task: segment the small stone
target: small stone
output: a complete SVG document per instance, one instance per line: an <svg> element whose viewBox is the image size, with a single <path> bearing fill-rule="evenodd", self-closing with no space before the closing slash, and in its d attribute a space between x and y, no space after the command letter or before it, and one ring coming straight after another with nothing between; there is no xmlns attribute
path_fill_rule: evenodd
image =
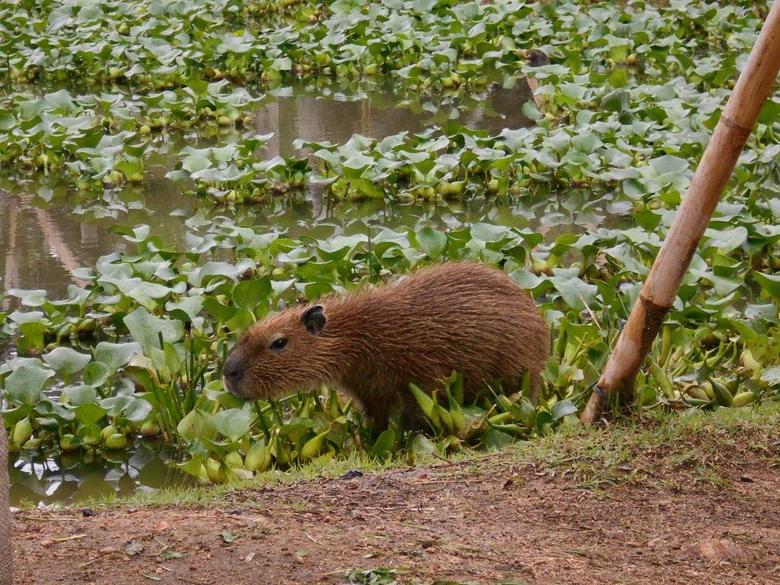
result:
<svg viewBox="0 0 780 585"><path fill-rule="evenodd" d="M695 555L708 560L716 562L720 562L728 560L745 560L749 555L738 545L730 540L720 539L707 539L698 543L692 547L692 551Z"/></svg>
<svg viewBox="0 0 780 585"><path fill-rule="evenodd" d="M125 545L124 549L127 554L132 557L137 555L143 552L144 548L143 544L137 541L131 541Z"/></svg>

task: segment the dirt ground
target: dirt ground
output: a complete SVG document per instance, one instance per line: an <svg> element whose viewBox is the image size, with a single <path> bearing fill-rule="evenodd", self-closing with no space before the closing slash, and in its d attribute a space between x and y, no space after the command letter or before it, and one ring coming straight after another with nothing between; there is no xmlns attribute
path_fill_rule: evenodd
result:
<svg viewBox="0 0 780 585"><path fill-rule="evenodd" d="M113 506L90 511L19 511L14 520L17 583L178 584L228 584L344 583L347 569L391 568L400 583L629 584L703 583L724 584L780 583L780 442L775 441L717 456L708 468L679 459L659 459L651 472L638 479L626 468L626 480L587 487L566 464L553 466L537 461L524 461L513 452L424 468L398 470L348 479L326 479L233 492L215 505L168 507ZM639 468L658 455L657 448L636 458Z"/></svg>

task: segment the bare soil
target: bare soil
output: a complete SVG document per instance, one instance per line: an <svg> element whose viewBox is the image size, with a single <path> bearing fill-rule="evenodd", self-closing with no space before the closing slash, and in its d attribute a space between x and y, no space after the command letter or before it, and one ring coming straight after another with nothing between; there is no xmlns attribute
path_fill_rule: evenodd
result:
<svg viewBox="0 0 780 585"><path fill-rule="evenodd" d="M754 448L725 450L704 464L671 457L656 447L633 456L621 480L585 484L582 473L567 464L524 459L516 450L459 463L386 472L349 479L325 479L232 492L213 505L147 507L111 506L94 510L20 511L14 515L16 572L18 583L177 584L344 583L347 569L391 568L400 583L513 583L517 584L676 583L759 584L780 583L780 441L767 435Z"/></svg>

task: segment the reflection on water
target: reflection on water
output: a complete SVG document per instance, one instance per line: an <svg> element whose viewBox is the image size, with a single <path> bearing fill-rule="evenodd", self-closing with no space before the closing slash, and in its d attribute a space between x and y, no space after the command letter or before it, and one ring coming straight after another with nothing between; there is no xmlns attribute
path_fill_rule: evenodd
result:
<svg viewBox="0 0 780 585"><path fill-rule="evenodd" d="M9 460L9 474L11 485L10 499L12 507L24 504L75 503L94 498L109 497L113 495L129 495L138 491L151 491L169 487L194 485L194 479L166 462L172 454L163 444L140 440L129 457L123 452L118 452L113 455L107 453L90 460L83 454L63 454L50 459L28 452L22 452Z"/></svg>
<svg viewBox="0 0 780 585"><path fill-rule="evenodd" d="M107 253L127 250L127 242L109 230L116 221L111 215L86 218L73 213L79 202L65 194L48 202L39 195L26 192L12 194L0 187L0 290L19 289L46 289L51 299L64 295L69 283L79 281L70 275L75 268L94 265L97 258ZM183 242L185 227L180 217L170 215L178 208L177 201L184 204L184 215L191 214L196 202L189 200L181 201L184 196L171 197L163 191L155 193L152 183L141 188L132 189L122 194L122 223L129 225L144 223L151 225L156 232L175 242ZM10 300L0 301L0 309L7 308Z"/></svg>
<svg viewBox="0 0 780 585"><path fill-rule="evenodd" d="M254 127L261 133L275 133L265 152L271 156L290 156L296 153L291 144L298 138L309 141L330 141L334 143L345 143L354 133L378 139L403 131L418 132L432 124L442 125L451 119L472 129L483 129L495 135L503 129L529 126L532 122L521 113L522 105L533 98L527 83L523 81L510 88L493 86L483 100L468 100L455 107L440 107L411 100L400 100L387 93L369 93L364 99L353 100L337 95L327 98L301 93L293 95L280 95L257 110Z"/></svg>

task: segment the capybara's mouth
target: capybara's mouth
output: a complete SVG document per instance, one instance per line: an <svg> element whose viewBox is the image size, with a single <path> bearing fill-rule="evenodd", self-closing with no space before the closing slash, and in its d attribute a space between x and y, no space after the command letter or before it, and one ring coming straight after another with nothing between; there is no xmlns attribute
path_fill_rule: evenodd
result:
<svg viewBox="0 0 780 585"><path fill-rule="evenodd" d="M250 393L246 392L244 383L239 382L233 382L229 380L223 375L222 379L224 387L232 394L237 397L247 400L253 399L253 397Z"/></svg>
<svg viewBox="0 0 780 585"><path fill-rule="evenodd" d="M244 375L245 368L241 359L231 354L225 362L222 369L222 378L223 384L230 393L242 398L247 398L242 389L242 382Z"/></svg>
<svg viewBox="0 0 780 585"><path fill-rule="evenodd" d="M241 393L239 388L235 386L223 375L222 378L223 386L232 394L239 397L244 397Z"/></svg>

